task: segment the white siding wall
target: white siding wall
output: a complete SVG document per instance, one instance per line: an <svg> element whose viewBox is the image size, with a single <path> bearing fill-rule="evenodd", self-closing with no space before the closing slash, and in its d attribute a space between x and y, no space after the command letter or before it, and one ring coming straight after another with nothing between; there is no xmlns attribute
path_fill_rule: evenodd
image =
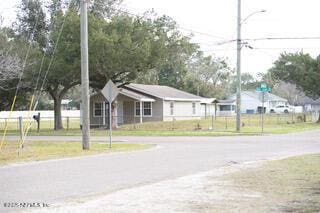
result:
<svg viewBox="0 0 320 213"><path fill-rule="evenodd" d="M247 109L250 110L250 109L254 110L254 113L257 113L257 108L260 106L262 106L262 102L261 101L254 98L245 94L242 94L241 99L241 113L246 113ZM269 112L271 108L274 108L274 106L282 105L286 105L288 103L285 101L267 101L263 104L266 109L267 114ZM229 99L234 99L237 97L233 96Z"/></svg>
<svg viewBox="0 0 320 213"><path fill-rule="evenodd" d="M255 113L257 112L257 108L262 105L261 101L258 100L247 95L242 94L241 99L242 97L241 104L241 113L246 113L248 109L249 110L254 110L254 114Z"/></svg>
<svg viewBox="0 0 320 213"><path fill-rule="evenodd" d="M241 97L241 113L246 113L247 110L254 110L254 113L258 112L257 111L258 106L260 106L263 104L260 101L252 97L245 94L242 94ZM236 99L236 96L234 95L229 99Z"/></svg>
<svg viewBox="0 0 320 213"><path fill-rule="evenodd" d="M170 102L172 101L164 101L163 109L164 119L165 120L172 120L172 118L175 118L177 120L183 120L200 118L201 113L200 102L194 102L196 106L196 112L197 113L193 114L192 102L186 101L174 101L174 111L172 116L170 113Z"/></svg>

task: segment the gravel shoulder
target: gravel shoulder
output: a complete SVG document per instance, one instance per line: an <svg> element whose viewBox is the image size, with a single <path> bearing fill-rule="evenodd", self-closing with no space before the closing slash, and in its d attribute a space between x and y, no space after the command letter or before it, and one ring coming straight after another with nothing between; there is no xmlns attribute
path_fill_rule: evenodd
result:
<svg viewBox="0 0 320 213"><path fill-rule="evenodd" d="M32 212L113 212L121 213L130 212L208 212L316 212L320 211L320 193L309 193L319 189L319 185L320 169L316 166L320 161L320 154L314 154L288 158L280 160L266 161L258 161L239 164L232 164L212 170L182 177L174 179L132 188L121 190L97 197L78 199L68 203L61 203L46 209L37 210ZM307 166L301 167L302 163Z"/></svg>
<svg viewBox="0 0 320 213"><path fill-rule="evenodd" d="M149 137L145 138L139 137L126 137L126 143L135 143L156 144L158 148L135 152L96 155L45 161L0 167L0 184L0 191L5 192L0 194L0 202L44 202L53 206L64 201L64 207L72 207L70 203L82 204L83 201L92 201L107 196L115 196L119 193L139 189L143 191L132 192L132 196L141 195L141 199L137 197L123 199L134 210L134 205L138 208L140 204L134 202L140 200L144 208L149 208L148 197L154 197L150 208L157 208L156 203L169 203L168 200L160 200L166 198L167 194L165 190L150 194L153 188L142 189L139 187L148 187L153 184L162 184L164 180L169 182L162 185L162 187L170 186L170 190L178 190L173 197L178 198L179 192L183 194L181 199L186 196L180 203L182 209L199 208L206 205L197 205L197 200L192 207L184 207L191 204L192 199L199 191L203 202L209 200L198 190L218 191L207 186L201 175L209 171L214 175L219 174L219 170L227 171L232 164L240 165L249 162L320 152L320 145L319 141L320 130L290 134L286 135L226 137ZM112 203L115 199L111 198L105 202L105 208L118 206L120 208L122 204ZM187 184L182 186L174 180L191 176L190 181L186 180ZM171 212L179 212L181 207L172 207ZM190 196L184 194L183 188L186 192L191 189ZM171 181L177 184L175 188ZM210 184L216 187L220 184ZM217 196L224 194L220 191ZM193 185L194 181L200 184ZM175 199L170 202L177 203ZM5 209L0 207L0 212ZM100 204L92 204L95 206Z"/></svg>

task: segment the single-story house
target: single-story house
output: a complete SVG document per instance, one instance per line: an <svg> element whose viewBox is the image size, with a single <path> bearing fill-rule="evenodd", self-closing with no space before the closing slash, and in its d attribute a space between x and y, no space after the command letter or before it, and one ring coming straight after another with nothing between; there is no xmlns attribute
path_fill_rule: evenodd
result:
<svg viewBox="0 0 320 213"><path fill-rule="evenodd" d="M117 117L117 125L135 123L140 123L152 121L165 121L175 119L175 120L198 119L201 117L201 110L200 106L201 102L204 98L199 96L188 93L168 86L136 84L130 83L119 88L119 93L114 103L115 106L113 116ZM108 126L108 102L100 92L93 94L90 98L90 118L91 126L95 127Z"/></svg>
<svg viewBox="0 0 320 213"><path fill-rule="evenodd" d="M271 109L275 107L281 105L285 105L283 106L289 105L288 100L278 96L271 93L265 93L264 98L264 104L262 104L262 94L261 92L253 91L242 91L241 94L241 113L259 113L262 111L262 107L264 107L264 112L270 112ZM233 101L230 105L235 105L236 98L236 94L235 94L226 99ZM235 106L233 111L237 110ZM232 109L232 106L228 107Z"/></svg>
<svg viewBox="0 0 320 213"><path fill-rule="evenodd" d="M308 112L316 112L320 111L320 98L314 100L314 99L307 97L302 98L299 102L298 100L298 103L299 105L303 106L303 111Z"/></svg>

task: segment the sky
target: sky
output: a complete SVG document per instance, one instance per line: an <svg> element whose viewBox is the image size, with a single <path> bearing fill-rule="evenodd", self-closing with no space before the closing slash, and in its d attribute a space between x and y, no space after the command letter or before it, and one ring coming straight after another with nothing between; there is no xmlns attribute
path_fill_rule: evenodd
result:
<svg viewBox="0 0 320 213"><path fill-rule="evenodd" d="M235 69L236 63L236 41L222 45L218 43L236 38L237 26L237 0L200 0L196 1L152 0L124 0L122 7L135 14L140 15L147 10L153 9L160 15L164 14L173 18L177 23L181 32L186 35L193 34L192 41L199 44L202 50L207 55L212 55L219 57L227 58L230 67ZM256 38L277 37L320 37L320 28L317 23L320 19L319 7L320 9L320 0L242 0L242 18L244 19L249 15L258 11L267 10L263 13L257 13L251 16L242 25L242 38L248 38L252 39ZM314 57L320 54L320 39L310 39L306 40L271 40L249 41L248 43L253 49L242 47L241 68L242 72L248 72L254 75L260 72L265 72L272 67L273 62L278 58L281 52L293 52L302 51L305 53L309 53ZM15 19L14 7L19 3L19 0L0 0L0 14L4 20L5 25Z"/></svg>

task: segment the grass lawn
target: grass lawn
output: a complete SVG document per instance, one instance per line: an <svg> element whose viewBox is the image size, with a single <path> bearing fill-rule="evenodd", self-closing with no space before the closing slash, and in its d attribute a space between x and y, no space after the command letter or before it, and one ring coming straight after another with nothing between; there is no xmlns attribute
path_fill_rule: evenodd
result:
<svg viewBox="0 0 320 213"><path fill-rule="evenodd" d="M91 150L82 150L82 146L80 142L26 142L25 146L22 150L18 148L18 142L9 141L3 148L0 154L0 165L18 162L35 161L42 160L59 158L77 156L88 155L102 153L106 153L126 151L132 151L146 149L151 147L153 145L135 144L130 144L114 143L110 150L108 144L96 143L91 143Z"/></svg>
<svg viewBox="0 0 320 213"><path fill-rule="evenodd" d="M227 117L207 118L188 120L175 120L160 122L148 122L140 124L126 124L113 131L114 136L211 136L234 135L244 135L261 134L260 115L243 115L242 120L243 126L240 133L235 131L235 117ZM301 114L292 115L294 114L270 114L265 115L264 124L264 134L283 134L293 132L316 129L320 129L320 124L313 123L310 116L307 116L307 122L301 122ZM33 121L33 125L28 135L59 135L74 136L81 135L81 131L79 128L79 120L73 120L69 122L69 128L64 124L65 130L53 131L53 122L48 120L46 121L42 121L40 133L37 133L36 128L37 125ZM8 135L18 135L19 133L16 121L8 122ZM104 129L91 129L91 136L104 136L108 134L108 131ZM0 123L0 135L2 135L4 130L4 123Z"/></svg>
<svg viewBox="0 0 320 213"><path fill-rule="evenodd" d="M182 129L166 130L156 127L154 123L145 123L134 129L119 128L119 129L113 131L113 136L226 136L249 135L254 135L261 134L261 126L246 126L242 128L240 133L236 132L234 126L230 127L227 129L215 129L211 130L207 129L201 129L197 130L193 129ZM309 130L320 129L320 124L312 123L307 123L286 124L272 125L266 125L264 128L264 134L284 134L289 133ZM29 135L41 135L45 136L49 135L76 136L81 136L81 130L77 129L62 130L56 131L49 129L42 129L39 134L34 130L29 132ZM91 129L91 136L108 136L108 130L102 129ZM19 132L16 130L8 130L6 135L19 135ZM3 133L3 131L0 131L0 137ZM150 125L154 127L152 129Z"/></svg>
<svg viewBox="0 0 320 213"><path fill-rule="evenodd" d="M242 195L251 195L251 198L247 199L245 205L252 205L254 212L320 212L320 154L313 154L289 158L282 160L272 161L265 164L260 167L247 169L233 174L227 179L231 181L233 188L237 189ZM235 203L239 202L239 205L243 204L243 196L242 199L235 199Z"/></svg>

